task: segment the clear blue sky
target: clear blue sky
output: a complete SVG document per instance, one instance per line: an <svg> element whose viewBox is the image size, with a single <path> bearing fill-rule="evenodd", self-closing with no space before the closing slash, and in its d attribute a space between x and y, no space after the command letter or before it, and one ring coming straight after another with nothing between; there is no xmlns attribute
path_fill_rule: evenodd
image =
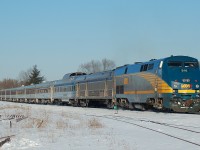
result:
<svg viewBox="0 0 200 150"><path fill-rule="evenodd" d="M20 72L25 71L36 64L44 76L49 80L56 80L61 78L66 73L77 71L80 64L88 62L92 60L100 60L104 58L114 60L117 66L133 63L137 61L145 61L154 58L161 58L172 55L188 55L200 59L200 0L0 0L0 80L7 78L18 78Z"/></svg>

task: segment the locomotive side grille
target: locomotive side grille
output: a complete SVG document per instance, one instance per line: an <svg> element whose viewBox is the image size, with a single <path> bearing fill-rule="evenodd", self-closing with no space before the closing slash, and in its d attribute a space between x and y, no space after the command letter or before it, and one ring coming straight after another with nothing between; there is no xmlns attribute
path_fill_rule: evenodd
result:
<svg viewBox="0 0 200 150"><path fill-rule="evenodd" d="M79 85L79 89L78 87L79 91L76 93L78 93L78 97L81 97L82 99L86 98L84 99L90 99L98 97L101 98L107 97L111 97L112 95L112 87L113 81L111 80L104 80L102 81L94 82L80 83Z"/></svg>

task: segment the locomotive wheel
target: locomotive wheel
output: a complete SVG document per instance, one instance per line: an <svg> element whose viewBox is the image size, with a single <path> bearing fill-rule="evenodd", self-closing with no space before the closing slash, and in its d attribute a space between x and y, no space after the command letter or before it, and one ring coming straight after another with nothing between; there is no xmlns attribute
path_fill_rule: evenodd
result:
<svg viewBox="0 0 200 150"><path fill-rule="evenodd" d="M111 101L112 100L108 100L107 99L106 106L108 109L112 109L114 105L113 104Z"/></svg>

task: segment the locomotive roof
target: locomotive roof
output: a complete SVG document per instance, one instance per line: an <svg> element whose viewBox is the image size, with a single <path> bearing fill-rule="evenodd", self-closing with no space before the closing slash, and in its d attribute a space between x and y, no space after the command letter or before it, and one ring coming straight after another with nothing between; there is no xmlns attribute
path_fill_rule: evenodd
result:
<svg viewBox="0 0 200 150"><path fill-rule="evenodd" d="M167 57L159 59L152 59L148 61L144 62L137 62L133 64L126 65L118 67L115 70L115 75L120 75L128 73L140 72L141 66L144 65L148 64L152 64L155 66L153 67L158 67L158 66L161 61L165 61L169 60L174 61L199 61L195 58L187 56L183 56L179 55L180 56L175 56L171 55L170 57ZM151 71L153 70L148 70Z"/></svg>

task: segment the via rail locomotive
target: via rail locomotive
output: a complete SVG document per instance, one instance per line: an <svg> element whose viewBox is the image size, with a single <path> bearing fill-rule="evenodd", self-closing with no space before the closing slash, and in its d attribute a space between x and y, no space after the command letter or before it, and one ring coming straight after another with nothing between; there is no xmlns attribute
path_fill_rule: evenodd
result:
<svg viewBox="0 0 200 150"><path fill-rule="evenodd" d="M138 62L134 64L126 65L117 68L113 70L91 74L87 74L79 72L71 73L64 75L63 79L40 84L0 90L0 100L5 101L30 103L49 104L55 104L66 103L70 105L86 107L91 104L96 105L105 105L109 108L112 108L114 103L124 108L134 109L135 108L144 110L148 108L154 108L158 110L168 110L176 112L200 112L200 94L199 90L200 86L200 73L198 60L194 58L186 56L171 56L162 59L152 60L145 62Z"/></svg>

